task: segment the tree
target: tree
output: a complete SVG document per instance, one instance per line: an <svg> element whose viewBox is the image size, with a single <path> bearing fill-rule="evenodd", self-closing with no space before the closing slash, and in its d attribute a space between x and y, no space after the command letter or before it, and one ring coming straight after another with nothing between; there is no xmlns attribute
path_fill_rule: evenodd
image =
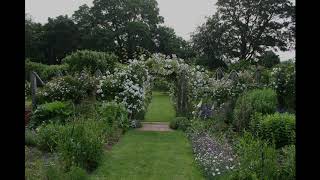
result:
<svg viewBox="0 0 320 180"><path fill-rule="evenodd" d="M29 58L30 59L40 62L44 61L45 57L44 53L43 52L44 44L43 35L44 31L43 27L40 23L36 23L34 22L29 14L25 14L25 59Z"/></svg>
<svg viewBox="0 0 320 180"><path fill-rule="evenodd" d="M280 63L280 59L278 55L277 55L272 51L267 51L260 57L259 58L258 64L259 62L259 64L268 68L270 68L274 66L275 65Z"/></svg>
<svg viewBox="0 0 320 180"><path fill-rule="evenodd" d="M114 37L114 32L110 29L100 28L102 27L97 26L96 18L94 16L91 8L90 8L85 4L81 6L80 6L78 10L74 12L72 16L72 20L74 21L78 28L80 36L79 49L88 49L98 51L114 51L116 45L113 39Z"/></svg>
<svg viewBox="0 0 320 180"><path fill-rule="evenodd" d="M265 0L261 1L253 0L218 0L217 5L217 11L212 17L208 19L206 23L199 27L193 37L193 41L196 48L200 49L203 54L218 61L229 59L230 60L253 60L258 58L266 49L270 48L275 50L279 49L283 51L288 50L289 47L292 46L295 40L295 19L295 13L294 8L295 8L289 0Z"/></svg>
<svg viewBox="0 0 320 180"><path fill-rule="evenodd" d="M79 41L79 32L77 27L71 19L69 19L67 15L65 16L59 16L54 19L52 18L48 18L48 24L47 22L44 26L45 34L44 33L46 51L45 49L46 56L48 60L48 64L56 64L60 63L62 58L63 58L69 53L77 49Z"/></svg>
<svg viewBox="0 0 320 180"><path fill-rule="evenodd" d="M209 66L209 68L227 67L225 66L227 66L223 59L224 57L224 45L222 40L222 36L226 30L226 27L222 24L220 19L218 15L216 14L209 18L208 18L207 22L197 28L197 32L192 35L193 48L199 52L200 52L200 57L197 59L199 59L197 63L200 64Z"/></svg>
<svg viewBox="0 0 320 180"><path fill-rule="evenodd" d="M177 57L185 59L195 56L195 52L193 50L189 42L186 41L182 38L176 35L175 31L172 28L164 26L159 26L156 31L156 36L155 40L157 48L157 52L158 52L162 53L168 56L172 56L172 54L178 55L177 56Z"/></svg>
<svg viewBox="0 0 320 180"><path fill-rule="evenodd" d="M152 41L158 24L163 22L163 17L159 16L159 11L156 0L94 0L92 9L84 6L73 15L78 22L83 22L80 26L86 24L90 27L88 22L92 22L91 26L104 32L107 40L115 49L117 55L124 59L128 59L132 58L135 52L140 47L144 48L150 51L154 51L155 45L153 41ZM89 12L90 16L88 16L83 12ZM89 21L86 19L93 19Z"/></svg>

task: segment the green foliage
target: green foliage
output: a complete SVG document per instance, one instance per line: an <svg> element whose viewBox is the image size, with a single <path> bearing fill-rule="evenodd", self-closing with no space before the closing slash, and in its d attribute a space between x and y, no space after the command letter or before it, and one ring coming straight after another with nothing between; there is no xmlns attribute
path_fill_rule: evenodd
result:
<svg viewBox="0 0 320 180"><path fill-rule="evenodd" d="M91 74L94 74L97 69L98 71L98 69L102 72L108 71L113 72L114 67L116 62L118 61L117 57L113 54L103 53L105 52L99 52L87 50L79 50L67 56L63 59L63 63L68 64L69 66L69 70L72 72L80 72L85 69L88 69Z"/></svg>
<svg viewBox="0 0 320 180"><path fill-rule="evenodd" d="M123 61L133 58L135 53L139 51L142 48L152 52L156 49L155 44L153 41L156 35L155 31L158 24L163 22L163 17L159 16L159 8L156 0L151 0L147 1L143 0L137 0L133 1L121 0L120 1L114 0L105 1L101 0L97 0L92 7L82 6L74 15L77 21L82 24L83 33L92 34L91 36L85 35L90 39L95 40L92 44L101 49L113 50ZM114 28L117 31L113 31ZM122 37L126 36L126 38Z"/></svg>
<svg viewBox="0 0 320 180"><path fill-rule="evenodd" d="M63 58L68 54L74 51L78 48L80 41L78 26L75 24L73 20L66 15L61 15L54 18L48 18L48 22L44 25L44 43L45 48L49 53L46 54L46 59L48 62L48 64L54 64L61 63L62 58Z"/></svg>
<svg viewBox="0 0 320 180"><path fill-rule="evenodd" d="M295 6L289 0L277 1L276 0L260 1L251 0L245 1L239 1L219 0L216 5L217 9L216 13L207 19L197 30L192 37L193 44L197 50L206 56L212 61L218 62L225 58L226 60L233 59L249 61L254 60L260 54L264 52L267 48L276 47L284 51L289 49L295 43ZM279 17L277 20L273 17ZM264 33L264 37L260 35Z"/></svg>
<svg viewBox="0 0 320 180"><path fill-rule="evenodd" d="M155 80L154 81L153 89L155 90L162 91L169 91L169 84L166 80L162 78L159 78Z"/></svg>
<svg viewBox="0 0 320 180"><path fill-rule="evenodd" d="M286 146L281 149L281 156L280 160L281 164L281 172L280 179L286 179L291 180L296 179L296 152L295 145L289 145L291 146Z"/></svg>
<svg viewBox="0 0 320 180"><path fill-rule="evenodd" d="M237 71L236 72L240 71L249 70L250 68L253 64L252 62L244 60L241 60L237 61L229 65L228 68L230 72L233 70Z"/></svg>
<svg viewBox="0 0 320 180"><path fill-rule="evenodd" d="M36 146L37 144L37 137L36 133L32 130L28 128L26 128L25 131L25 145L32 146Z"/></svg>
<svg viewBox="0 0 320 180"><path fill-rule="evenodd" d="M32 114L30 122L30 127L36 127L43 123L46 123L50 121L64 123L66 122L67 118L73 114L73 108L70 103L67 102L55 101L54 102L48 103L43 104L38 106L37 108Z"/></svg>
<svg viewBox="0 0 320 180"><path fill-rule="evenodd" d="M174 118L174 119L170 121L169 127L172 129L178 129L178 122L176 118Z"/></svg>
<svg viewBox="0 0 320 180"><path fill-rule="evenodd" d="M44 82L51 80L53 77L57 76L58 72L63 73L61 74L66 74L67 68L68 70L68 66L67 64L57 65L48 65L40 63L30 61L28 58L25 62L25 66L26 80L30 81L30 72L35 71Z"/></svg>
<svg viewBox="0 0 320 180"><path fill-rule="evenodd" d="M143 109L141 110L135 114L133 115L133 119L144 120L146 112L146 111L147 110Z"/></svg>
<svg viewBox="0 0 320 180"><path fill-rule="evenodd" d="M285 108L291 112L295 112L295 89L296 83L295 85L296 76L295 63L293 62L288 61L288 62L278 65L272 69L271 76L270 80L271 86L277 93L279 104L281 108Z"/></svg>
<svg viewBox="0 0 320 180"><path fill-rule="evenodd" d="M234 111L234 119L233 124L237 131L241 131L249 127L251 117L255 112L259 112L263 114L270 114L275 112L276 110L277 102L276 93L271 89L256 89L245 93L237 99Z"/></svg>
<svg viewBox="0 0 320 180"><path fill-rule="evenodd" d="M255 117L259 120L254 120L255 124L256 124L252 130L259 137L270 142L274 142L276 146L276 148L280 148L287 145L294 144L295 144L295 137L296 133L295 132L296 128L295 121L295 115L286 113L283 114L277 113L274 114L266 115L262 117L257 116Z"/></svg>
<svg viewBox="0 0 320 180"><path fill-rule="evenodd" d="M69 124L65 125L65 128L61 132L61 138L59 139L57 149L64 164L66 169L68 169L73 166L77 166L83 168L87 170L92 170L96 168L100 160L103 153L104 141L105 137L104 136L104 128L105 124L101 121L91 120L87 120L85 121L76 121Z"/></svg>
<svg viewBox="0 0 320 180"><path fill-rule="evenodd" d="M61 131L63 130L63 126L55 123L51 123L47 124L44 124L40 125L37 129L37 137L38 135L37 142L37 146L40 150L44 151L51 152L55 151L59 140L61 137Z"/></svg>
<svg viewBox="0 0 320 180"><path fill-rule="evenodd" d="M185 117L177 117L172 120L173 125L172 123L173 126L175 124L177 128L177 129L181 129L182 131L186 131L190 126L190 120Z"/></svg>
<svg viewBox="0 0 320 180"><path fill-rule="evenodd" d="M259 59L258 63L265 67L270 68L280 63L280 59L278 55L277 55L272 51L266 51Z"/></svg>
<svg viewBox="0 0 320 180"><path fill-rule="evenodd" d="M69 171L65 172L62 168L57 165L51 165L47 167L45 172L47 180L84 180L88 179L88 176L86 171L80 167L72 166Z"/></svg>
<svg viewBox="0 0 320 180"><path fill-rule="evenodd" d="M111 126L111 127L115 125L115 126L120 128L126 131L128 130L129 126L128 114L124 106L115 102L103 102L99 110L99 113L100 111L103 122L107 124L105 125Z"/></svg>
<svg viewBox="0 0 320 180"><path fill-rule="evenodd" d="M32 147L25 146L25 179L45 179L45 175L44 177L45 171L44 162L42 158L43 154L41 151L36 148Z"/></svg>
<svg viewBox="0 0 320 180"><path fill-rule="evenodd" d="M35 23L32 19L30 15L31 14L25 13L25 58L30 58L38 60L44 60L45 58L45 51L43 45L44 44L43 37L43 31L44 29L42 24L40 23Z"/></svg>
<svg viewBox="0 0 320 180"><path fill-rule="evenodd" d="M25 81L25 98L29 97L30 95L31 97L31 84L27 81Z"/></svg>
<svg viewBox="0 0 320 180"><path fill-rule="evenodd" d="M275 148L269 146L266 142L256 139L249 133L244 133L244 136L240 137L237 142L235 149L237 153L238 157L239 164L235 171L231 174L229 179L252 179L256 180L261 179L277 179L279 176L279 165L277 159L277 152Z"/></svg>

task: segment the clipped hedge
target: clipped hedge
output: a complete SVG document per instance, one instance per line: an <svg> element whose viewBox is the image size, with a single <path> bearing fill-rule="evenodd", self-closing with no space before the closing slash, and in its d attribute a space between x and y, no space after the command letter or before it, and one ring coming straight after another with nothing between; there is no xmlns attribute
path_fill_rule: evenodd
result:
<svg viewBox="0 0 320 180"><path fill-rule="evenodd" d="M68 64L54 65L48 65L40 63L29 61L31 60L26 60L25 62L25 66L26 80L30 81L30 73L31 71L35 71L39 76L42 80L46 82L50 80L58 74L59 72L65 75L68 69Z"/></svg>
<svg viewBox="0 0 320 180"><path fill-rule="evenodd" d="M102 72L108 71L113 72L113 70L117 61L118 61L118 57L112 53L107 53L88 50L79 50L67 56L62 60L63 64L68 64L69 70L71 72L80 72L84 69L88 69L92 75L93 74L94 74L97 69L98 71L98 69Z"/></svg>

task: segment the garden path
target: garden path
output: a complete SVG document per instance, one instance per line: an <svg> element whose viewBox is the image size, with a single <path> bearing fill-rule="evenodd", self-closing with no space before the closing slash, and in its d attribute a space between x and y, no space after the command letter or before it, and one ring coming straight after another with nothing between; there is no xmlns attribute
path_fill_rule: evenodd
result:
<svg viewBox="0 0 320 180"><path fill-rule="evenodd" d="M98 168L91 175L90 180L167 180L204 180L203 176L193 157L192 147L184 133L180 131L163 132L147 131L129 130L112 149L111 151L106 151Z"/></svg>
<svg viewBox="0 0 320 180"><path fill-rule="evenodd" d="M101 166L92 174L91 179L94 180L106 179L115 180L121 179L126 180L146 180L150 179L155 180L166 180L170 179L179 180L203 180L204 178L193 157L192 147L184 133L180 131L175 131L169 128L169 121L175 117L174 107L171 103L168 94L157 92L153 92L153 98L146 115L146 121L141 123L143 127L128 131L121 139L111 150L106 152L103 158Z"/></svg>
<svg viewBox="0 0 320 180"><path fill-rule="evenodd" d="M147 122L170 122L175 116L175 112L174 107L167 92L153 91L152 94L152 98L151 102L148 107L147 111L145 115L144 121Z"/></svg>
<svg viewBox="0 0 320 180"><path fill-rule="evenodd" d="M172 131L174 130L170 129L169 124L168 122L142 122L142 127L137 129L137 130L142 131Z"/></svg>

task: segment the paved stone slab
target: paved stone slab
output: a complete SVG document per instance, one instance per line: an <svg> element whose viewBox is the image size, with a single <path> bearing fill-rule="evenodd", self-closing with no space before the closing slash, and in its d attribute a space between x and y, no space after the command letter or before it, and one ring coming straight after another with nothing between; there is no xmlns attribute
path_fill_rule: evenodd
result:
<svg viewBox="0 0 320 180"><path fill-rule="evenodd" d="M143 122L141 128L137 128L137 130L142 131L173 131L171 128L170 130L169 123L163 122Z"/></svg>

